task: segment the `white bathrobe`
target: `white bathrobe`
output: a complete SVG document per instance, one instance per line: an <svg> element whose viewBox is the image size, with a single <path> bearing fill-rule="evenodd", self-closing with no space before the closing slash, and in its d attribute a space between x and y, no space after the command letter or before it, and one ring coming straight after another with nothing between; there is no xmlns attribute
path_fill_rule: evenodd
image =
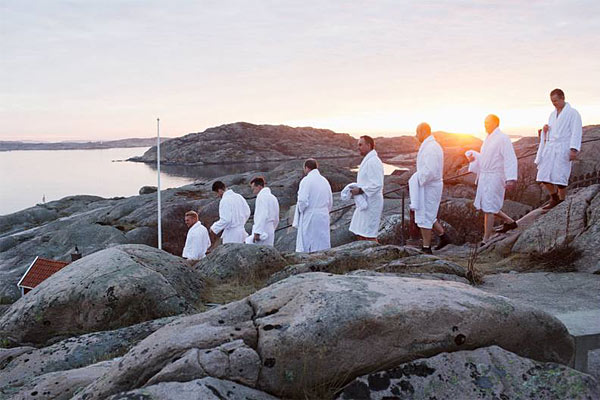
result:
<svg viewBox="0 0 600 400"><path fill-rule="evenodd" d="M371 150L364 158L360 164L357 179L357 185L362 191L367 200L367 209L362 209L356 208L353 215L349 230L354 234L368 238L376 238L378 234L381 216L384 204L383 199L384 170L383 165L375 150Z"/></svg>
<svg viewBox="0 0 600 400"><path fill-rule="evenodd" d="M579 113L567 102L558 117L556 108L551 114L548 121L549 129L547 133L542 132L535 162L538 167L537 182L546 182L561 185L568 185L572 163L569 159L570 149L580 150L582 138L582 122Z"/></svg>
<svg viewBox="0 0 600 400"><path fill-rule="evenodd" d="M194 260L198 260L204 258L207 250L211 244L210 238L207 230L199 220L189 228L187 235L185 244L182 255L183 258Z"/></svg>
<svg viewBox="0 0 600 400"><path fill-rule="evenodd" d="M223 232L222 237L222 243L244 243L245 239L247 238L248 234L245 230L244 226L250 215L250 209L245 199L240 195L228 188L222 196L219 206L219 220L211 225L211 230L216 234Z"/></svg>
<svg viewBox="0 0 600 400"><path fill-rule="evenodd" d="M340 193L340 197L342 201L347 201L353 198L355 203L356 208L361 210L365 210L368 206L367 200L364 194L355 195L357 196L352 195L351 190L358 187L357 183L353 182L345 186Z"/></svg>
<svg viewBox="0 0 600 400"><path fill-rule="evenodd" d="M517 180L517 175L518 165L516 155L512 144L508 136L496 128L493 132L486 137L479 153L472 151L466 152L474 155L475 160L469 164L469 172L477 173L477 190L474 204L475 208L479 209L486 213L498 213L503 206L505 190L505 183L509 180Z"/></svg>
<svg viewBox="0 0 600 400"><path fill-rule="evenodd" d="M256 198L254 217L254 222L251 235L246 239L246 243L251 244L256 244L274 246L274 235L279 222L279 204L277 198L273 195L268 187L261 189ZM254 242L254 235L259 234L259 241Z"/></svg>
<svg viewBox="0 0 600 400"><path fill-rule="evenodd" d="M329 249L331 247L330 242L330 220L329 213L332 209L333 201L331 187L328 181L321 175L317 168L307 174L301 181L299 186L297 203L294 217L293 226L297 228L296 252L312 252Z"/></svg>
<svg viewBox="0 0 600 400"><path fill-rule="evenodd" d="M409 188L411 204L410 208L415 211L415 221L418 227L422 228L431 229L436 220L443 189L443 179L444 161L443 150L432 134L424 140L419 149L417 156L417 170L412 176L409 181Z"/></svg>

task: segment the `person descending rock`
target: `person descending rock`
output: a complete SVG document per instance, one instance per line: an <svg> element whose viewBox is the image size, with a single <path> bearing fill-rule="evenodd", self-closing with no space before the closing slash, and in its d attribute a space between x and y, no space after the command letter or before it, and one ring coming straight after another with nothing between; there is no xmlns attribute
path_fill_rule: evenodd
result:
<svg viewBox="0 0 600 400"><path fill-rule="evenodd" d="M251 244L257 244L273 246L275 231L279 222L279 204L277 199L271 192L270 188L266 187L266 182L263 176L253 178L250 182L250 186L253 192L256 196L254 217L254 223L252 229L251 235L246 239L246 243Z"/></svg>
<svg viewBox="0 0 600 400"><path fill-rule="evenodd" d="M504 201L505 189L514 187L517 177L518 163L510 138L499 129L500 120L497 116L490 114L485 119L485 128L488 135L485 139L481 148L481 154L474 151L467 151L466 155L469 161L469 172L477 173L477 190L474 204L475 208L484 211L484 234L482 246L488 241L493 232L494 214L505 222L498 232L506 232L517 227L517 223L501 210Z"/></svg>
<svg viewBox="0 0 600 400"><path fill-rule="evenodd" d="M435 249L439 250L444 247L450 242L442 226L437 219L437 215L442 195L443 187L444 156L442 148L431 133L431 127L426 123L422 123L417 126L416 137L421 144L417 156L416 171L409 180L410 206L414 213L416 225L420 228L423 242L422 251L428 254L432 253L431 247L432 229L440 237L439 242Z"/></svg>
<svg viewBox="0 0 600 400"><path fill-rule="evenodd" d="M244 243L245 239L247 238L248 234L245 230L244 226L250 215L250 209L244 197L230 189L227 189L225 184L220 181L215 181L212 186L212 190L221 200L219 206L219 220L212 224L210 230L213 235L217 236L221 235L223 244L228 243ZM216 238L212 242L216 242Z"/></svg>
<svg viewBox="0 0 600 400"><path fill-rule="evenodd" d="M304 162L304 174L306 175L301 181L299 185L298 198L292 226L297 228L296 252L312 252L329 249L331 247L330 240L330 223L329 212L331 211L333 203L332 192L329 182L319 173L317 160L309 159Z"/></svg>
<svg viewBox="0 0 600 400"><path fill-rule="evenodd" d="M358 148L361 156L364 156L359 168L357 176L357 185L351 191L353 197L362 194L366 197L367 203L367 207L363 209L356 208L353 215L349 230L356 235L359 240L368 240L377 241L381 216L383 209L383 195L384 175L383 164L374 148L375 144L374 140L369 136L361 136L358 142Z"/></svg>
<svg viewBox="0 0 600 400"><path fill-rule="evenodd" d="M185 245L182 253L182 257L191 260L198 260L204 258L208 249L211 245L211 242L208 231L199 220L198 214L194 211L189 211L185 213L184 220L189 229L187 233Z"/></svg>
<svg viewBox="0 0 600 400"><path fill-rule="evenodd" d="M543 184L551 197L549 203L542 208L546 211L553 208L565 199L567 192L567 187L571 170L571 166L581 148L582 134L582 121L579 113L566 102L564 92L560 89L553 89L550 94L551 101L555 109L550 115L548 123L543 127L535 162L538 168L537 181Z"/></svg>

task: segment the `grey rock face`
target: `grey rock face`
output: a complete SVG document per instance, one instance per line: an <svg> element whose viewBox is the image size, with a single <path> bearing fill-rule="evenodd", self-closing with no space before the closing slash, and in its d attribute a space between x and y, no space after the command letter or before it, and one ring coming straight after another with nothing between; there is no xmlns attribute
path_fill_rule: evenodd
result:
<svg viewBox="0 0 600 400"><path fill-rule="evenodd" d="M98 252L72 263L53 275L12 305L0 319L2 337L16 343L43 343L55 336L71 336L75 334L119 328L148 320L194 311L200 302L205 285L203 279L186 265L182 259L159 250L142 245L122 245Z"/></svg>
<svg viewBox="0 0 600 400"><path fill-rule="evenodd" d="M287 262L274 247L269 246L228 243L218 247L199 262L195 266L196 271L201 275L217 281L222 281L235 278L240 279L251 279L254 277L265 277L276 271L280 270Z"/></svg>
<svg viewBox="0 0 600 400"><path fill-rule="evenodd" d="M46 347L38 349L31 347L22 347L10 349L1 349L0 355L3 360L0 364L0 396L21 391L22 386L31 387L35 377L54 372L66 371L81 368L98 363L103 360L109 360L125 353L133 346L152 333L173 320L173 316L111 331L92 333L73 338L66 339Z"/></svg>
<svg viewBox="0 0 600 400"><path fill-rule="evenodd" d="M561 399L584 400L596 399L600 397L598 382L590 376L556 363L543 363L521 357L496 346L492 346L471 351L462 351L451 353L443 353L430 358L425 358L402 364L390 369L361 376L346 386L337 398L338 400L379 399L399 398L408 399L461 399L465 398L490 399L529 399L550 400Z"/></svg>
<svg viewBox="0 0 600 400"><path fill-rule="evenodd" d="M366 371L380 370L390 365L444 352L473 349L497 344L522 356L542 361L569 363L573 353L573 342L563 325L553 317L540 311L459 283L383 276L343 276L320 273L309 273L292 277L261 290L245 299L217 308L205 313L181 318L151 335L125 355L119 364L78 394L77 399L98 399L113 394L142 387L157 374L181 370L176 363L182 357L195 359L209 375L223 374L232 361L221 352L210 363L213 373L207 372L199 355L229 342L240 341L256 352L262 364L257 375L246 375L245 382L253 387L278 396L300 398L335 384L341 385ZM244 362L252 369L253 362ZM198 349L197 357L192 350Z"/></svg>
<svg viewBox="0 0 600 400"><path fill-rule="evenodd" d="M110 400L152 399L169 400L276 400L279 399L261 391L244 386L234 382L208 377L200 379L182 383L176 382L162 383L150 386L140 389L118 394L110 397Z"/></svg>
<svg viewBox="0 0 600 400"><path fill-rule="evenodd" d="M139 189L139 195L143 195L147 194L156 193L158 188L155 186L144 186Z"/></svg>

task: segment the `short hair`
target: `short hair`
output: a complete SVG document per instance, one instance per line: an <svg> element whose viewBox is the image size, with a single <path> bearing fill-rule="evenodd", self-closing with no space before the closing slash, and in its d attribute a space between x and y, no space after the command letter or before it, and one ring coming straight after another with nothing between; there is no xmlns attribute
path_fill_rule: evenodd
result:
<svg viewBox="0 0 600 400"><path fill-rule="evenodd" d="M558 95L559 97L559 98L563 99L565 98L565 94L564 93L561 89L557 88L555 89L554 89L550 92L550 96Z"/></svg>
<svg viewBox="0 0 600 400"><path fill-rule="evenodd" d="M500 120L498 116L494 114L490 114L485 118L490 118L495 121L495 122L499 127L500 123Z"/></svg>
<svg viewBox="0 0 600 400"><path fill-rule="evenodd" d="M265 187L266 183L266 179L262 176L258 176L251 179L250 183L252 185L264 187Z"/></svg>
<svg viewBox="0 0 600 400"><path fill-rule="evenodd" d="M418 125L417 129L424 129L428 136L429 135L431 134L431 128L429 124L425 122L423 122Z"/></svg>
<svg viewBox="0 0 600 400"><path fill-rule="evenodd" d="M199 219L198 213L196 211L190 210L185 213L185 217L191 216L196 218L194 219Z"/></svg>
<svg viewBox="0 0 600 400"><path fill-rule="evenodd" d="M314 159L310 158L305 161L304 166L312 170L317 169L318 167L318 162Z"/></svg>
<svg viewBox="0 0 600 400"><path fill-rule="evenodd" d="M362 135L364 136L360 136L360 139L362 139L367 143L370 145L371 149L374 149L375 147L375 143L373 138L367 135Z"/></svg>
<svg viewBox="0 0 600 400"><path fill-rule="evenodd" d="M226 186L225 185L222 181L215 181L212 186L212 191L214 192L218 192L218 190L225 190Z"/></svg>

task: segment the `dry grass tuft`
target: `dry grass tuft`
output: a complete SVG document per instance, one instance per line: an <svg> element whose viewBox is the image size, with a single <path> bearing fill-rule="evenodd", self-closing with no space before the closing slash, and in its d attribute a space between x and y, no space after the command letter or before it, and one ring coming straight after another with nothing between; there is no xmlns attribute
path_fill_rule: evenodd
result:
<svg viewBox="0 0 600 400"><path fill-rule="evenodd" d="M577 270L574 264L582 257L583 253L582 251L568 244L564 244L553 248L549 251L542 253L535 252L530 254L529 258L530 266L529 270L540 270L556 272L572 272Z"/></svg>
<svg viewBox="0 0 600 400"><path fill-rule="evenodd" d="M472 285L479 285L484 282L483 278L483 274L476 266L478 255L478 249L476 244L471 250L469 256L467 264L467 268L466 277Z"/></svg>

